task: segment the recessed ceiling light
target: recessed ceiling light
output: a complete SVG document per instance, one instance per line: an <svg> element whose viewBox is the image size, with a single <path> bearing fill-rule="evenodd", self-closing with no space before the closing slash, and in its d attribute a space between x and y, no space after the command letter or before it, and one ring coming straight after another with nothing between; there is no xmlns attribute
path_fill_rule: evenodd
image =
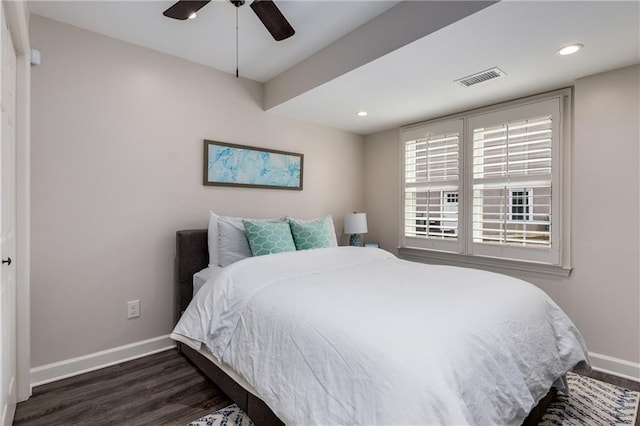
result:
<svg viewBox="0 0 640 426"><path fill-rule="evenodd" d="M361 111L357 112L357 115L361 117L364 117L368 115L369 114L365 111Z"/></svg>
<svg viewBox="0 0 640 426"><path fill-rule="evenodd" d="M579 51L583 46L582 44L573 44L564 47L560 49L556 52L558 55L564 56L573 54Z"/></svg>
<svg viewBox="0 0 640 426"><path fill-rule="evenodd" d="M195 19L197 16L196 12L192 12L188 17L188 19Z"/></svg>

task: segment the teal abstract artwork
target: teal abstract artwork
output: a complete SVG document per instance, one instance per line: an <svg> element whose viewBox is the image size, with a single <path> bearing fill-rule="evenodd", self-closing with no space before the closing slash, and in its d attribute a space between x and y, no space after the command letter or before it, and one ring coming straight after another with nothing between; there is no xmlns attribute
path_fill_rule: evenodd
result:
<svg viewBox="0 0 640 426"><path fill-rule="evenodd" d="M205 140L205 160L204 185L241 186L302 190L303 155L295 153L211 141Z"/></svg>

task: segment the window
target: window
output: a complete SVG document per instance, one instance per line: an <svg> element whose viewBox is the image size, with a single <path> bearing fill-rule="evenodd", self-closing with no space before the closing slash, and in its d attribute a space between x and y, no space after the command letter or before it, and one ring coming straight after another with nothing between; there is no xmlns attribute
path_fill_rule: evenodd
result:
<svg viewBox="0 0 640 426"><path fill-rule="evenodd" d="M405 144L404 180L405 184L404 201L404 235L423 247L445 249L450 249L458 244L458 199L460 164L460 139L462 132L462 120L453 120L408 134L412 136Z"/></svg>
<svg viewBox="0 0 640 426"><path fill-rule="evenodd" d="M402 129L401 136L404 152L404 189L402 246L451 252L465 255L508 259L557 265L561 265L560 237L563 231L561 211L564 190L561 178L561 167L564 160L562 146L566 130L561 121L569 106L569 91L565 90L544 97L540 96L520 102L472 112Z"/></svg>
<svg viewBox="0 0 640 426"><path fill-rule="evenodd" d="M533 207L532 203L533 199L533 190L531 187L526 189L509 189L509 221L514 222L533 221Z"/></svg>

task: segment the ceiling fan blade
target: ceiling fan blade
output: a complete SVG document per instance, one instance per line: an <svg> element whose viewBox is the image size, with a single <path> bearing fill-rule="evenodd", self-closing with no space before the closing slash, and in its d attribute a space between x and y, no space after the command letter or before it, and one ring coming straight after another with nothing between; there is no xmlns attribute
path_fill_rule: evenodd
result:
<svg viewBox="0 0 640 426"><path fill-rule="evenodd" d="M255 0L250 6L255 13L276 41L280 41L288 38L294 35L295 31L274 3L270 0Z"/></svg>
<svg viewBox="0 0 640 426"><path fill-rule="evenodd" d="M184 20L188 19L191 14L196 12L212 0L180 0L163 12L163 15L167 17L180 20Z"/></svg>

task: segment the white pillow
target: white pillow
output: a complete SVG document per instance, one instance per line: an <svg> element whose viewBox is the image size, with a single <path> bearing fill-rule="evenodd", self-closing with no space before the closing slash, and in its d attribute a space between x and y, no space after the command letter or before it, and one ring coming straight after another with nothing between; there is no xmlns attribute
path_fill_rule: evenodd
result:
<svg viewBox="0 0 640 426"><path fill-rule="evenodd" d="M214 213L210 211L210 215L208 229L208 241L209 263L208 267L215 267L219 266L218 239L218 221L219 217Z"/></svg>
<svg viewBox="0 0 640 426"><path fill-rule="evenodd" d="M274 223L283 222L286 218L258 219L254 219L238 217L230 217L220 216L218 219L218 265L224 267L243 259L252 256L252 254L245 232L244 226L242 220L249 220L259 222L265 222Z"/></svg>

